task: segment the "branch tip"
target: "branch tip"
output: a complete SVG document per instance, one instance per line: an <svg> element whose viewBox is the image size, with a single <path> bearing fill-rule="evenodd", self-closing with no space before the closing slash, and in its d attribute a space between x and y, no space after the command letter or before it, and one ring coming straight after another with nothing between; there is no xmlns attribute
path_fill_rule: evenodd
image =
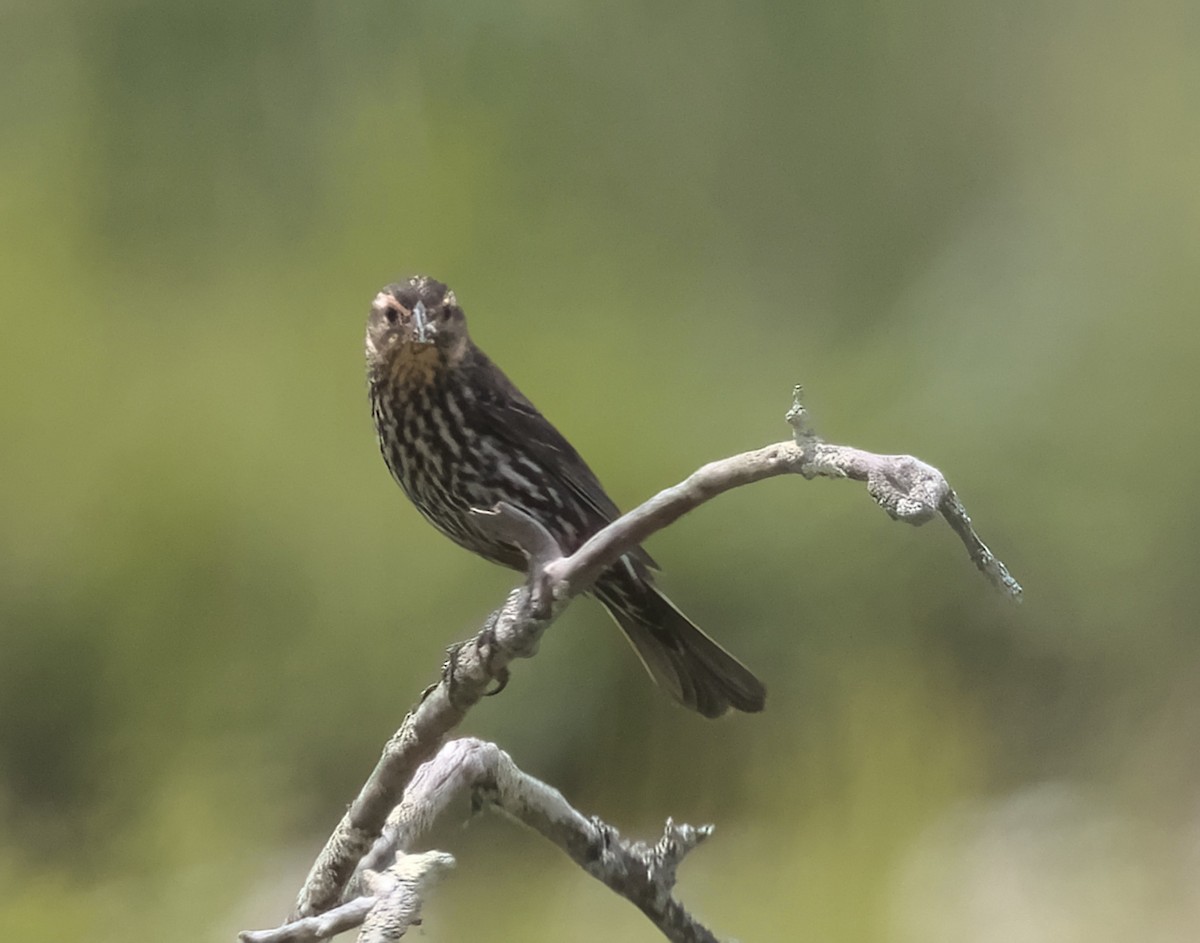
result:
<svg viewBox="0 0 1200 943"><path fill-rule="evenodd" d="M816 432L812 424L810 415L803 402L803 386L798 384L793 387L792 396L792 404L785 415L785 419L792 428L795 443L805 449L822 441Z"/></svg>
<svg viewBox="0 0 1200 943"><path fill-rule="evenodd" d="M1018 603L1023 599L1023 587L1010 573L1005 565L988 547L977 534L963 504L954 491L949 489L940 506L941 513L964 544L970 557L976 566L995 587Z"/></svg>
<svg viewBox="0 0 1200 943"><path fill-rule="evenodd" d="M785 417L792 427L795 442L802 452L802 458L793 470L809 480L817 477L844 478L864 482L872 499L894 520L916 526L926 523L940 512L964 544L971 559L992 585L1012 599L1020 601L1023 591L1019 583L976 533L963 506L940 469L910 455L883 455L852 447L827 443L815 433L803 402L803 387L793 388L793 402Z"/></svg>

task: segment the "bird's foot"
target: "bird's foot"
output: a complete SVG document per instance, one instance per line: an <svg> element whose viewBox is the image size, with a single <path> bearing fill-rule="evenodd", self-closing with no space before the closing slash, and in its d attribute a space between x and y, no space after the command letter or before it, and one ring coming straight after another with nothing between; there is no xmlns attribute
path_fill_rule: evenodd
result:
<svg viewBox="0 0 1200 943"><path fill-rule="evenodd" d="M510 671L505 665L492 671L497 686L485 692L484 696L490 697L500 694L508 685L511 675Z"/></svg>

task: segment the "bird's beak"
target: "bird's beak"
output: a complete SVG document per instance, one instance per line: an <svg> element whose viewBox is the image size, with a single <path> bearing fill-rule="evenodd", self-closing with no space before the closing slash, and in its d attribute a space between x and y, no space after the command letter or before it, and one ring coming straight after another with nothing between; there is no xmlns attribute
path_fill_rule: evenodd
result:
<svg viewBox="0 0 1200 943"><path fill-rule="evenodd" d="M428 344L433 342L435 329L428 319L426 313L426 309L422 301L418 300L412 311L412 322L416 342L420 344Z"/></svg>

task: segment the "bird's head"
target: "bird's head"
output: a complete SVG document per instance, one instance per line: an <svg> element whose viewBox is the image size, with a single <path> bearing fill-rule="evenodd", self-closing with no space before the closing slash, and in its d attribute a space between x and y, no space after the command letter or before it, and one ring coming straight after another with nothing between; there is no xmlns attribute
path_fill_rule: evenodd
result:
<svg viewBox="0 0 1200 943"><path fill-rule="evenodd" d="M402 376L411 372L420 374L454 364L464 355L469 342L464 314L452 291L445 284L426 276L415 276L403 281L389 285L379 292L375 298L368 318L365 344L368 364L371 369L390 369Z"/></svg>

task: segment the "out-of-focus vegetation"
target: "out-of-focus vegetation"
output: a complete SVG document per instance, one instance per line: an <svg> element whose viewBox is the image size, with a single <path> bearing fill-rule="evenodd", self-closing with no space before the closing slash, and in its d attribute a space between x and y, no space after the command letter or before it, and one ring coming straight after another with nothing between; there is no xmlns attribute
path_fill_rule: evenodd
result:
<svg viewBox="0 0 1200 943"><path fill-rule="evenodd" d="M1200 341L1200 20L1191 4L859 3L161 3L97 0L88 4L7 3L0 28L0 939L217 940L282 918L310 859L449 643L469 633L514 580L442 540L408 507L375 454L359 360L363 317L377 288L402 273L429 272L454 285L480 342L571 437L626 507L712 458L782 438L790 386L802 381L825 435L882 451L911 451L945 469L989 541L1028 589L1021 608L997 598L941 525L914 532L890 523L852 486L778 479L723 497L653 541L671 595L766 678L768 713L710 723L676 709L651 686L597 605L580 601L469 725L588 811L649 837L667 815L720 828L683 871L683 896L718 929L751 941L1182 941L1200 934L1200 695L1196 400ZM428 940L655 940L646 922L535 838L487 816L437 837L461 862L426 910Z"/></svg>

